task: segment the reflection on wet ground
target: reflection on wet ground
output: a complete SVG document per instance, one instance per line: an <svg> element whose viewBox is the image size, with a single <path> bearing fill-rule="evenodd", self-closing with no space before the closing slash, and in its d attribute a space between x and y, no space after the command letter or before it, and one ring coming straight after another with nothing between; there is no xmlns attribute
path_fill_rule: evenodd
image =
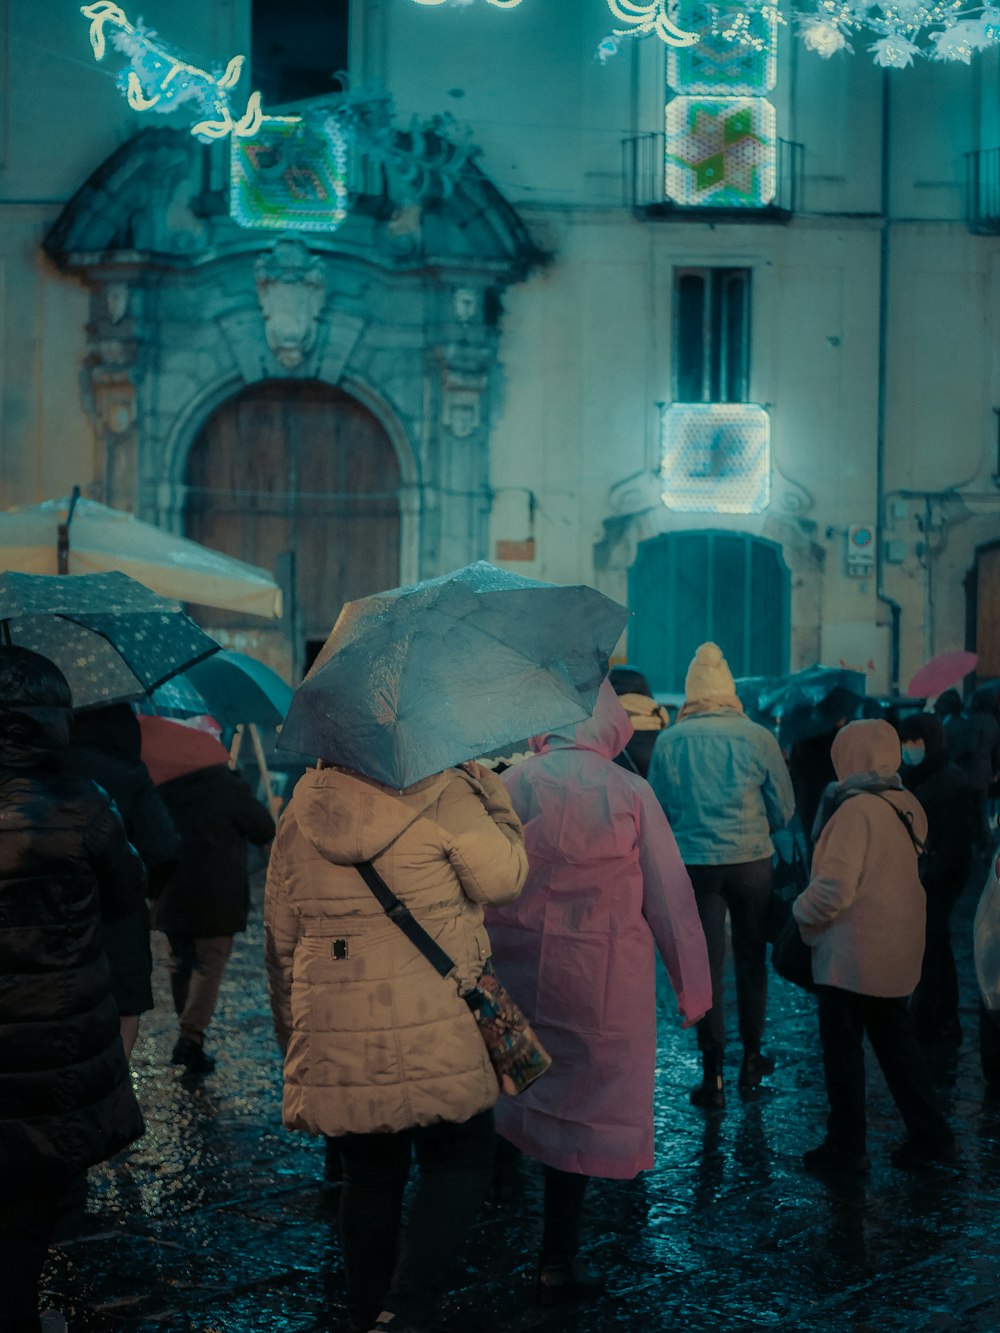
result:
<svg viewBox="0 0 1000 1333"><path fill-rule="evenodd" d="M862 1333L947 1329L987 1333L1000 1329L1000 1105L985 1098L979 1066L969 928L978 887L971 886L959 907L955 933L963 987L964 1045L935 1055L936 1075L958 1135L961 1155L956 1166L911 1174L891 1169L887 1153L903 1136L879 1072L870 1071L872 1175L863 1181L827 1184L801 1174L799 1155L822 1137L825 1112L812 999L775 978L770 998L770 1047L779 1059L772 1090L745 1104L732 1091L727 1111L708 1116L688 1106L686 1091L699 1075L694 1036L677 1028L670 989L664 984L656 1110L658 1167L634 1182L595 1182L589 1200L588 1259L609 1276L608 1293L591 1308L541 1310L533 1304L532 1280L540 1217L539 1172L525 1161L510 1203L485 1207L457 1287L441 1311L442 1333L601 1332L614 1329L726 1333L764 1329ZM47 1302L66 1312L72 1333L334 1333L344 1325L335 1196L324 1193L322 1144L284 1131L280 1123L280 1064L272 1036L263 975L259 912L247 936L239 938L212 1036L218 1071L199 1081L168 1065L174 1033L161 957L157 970L157 1011L146 1017L133 1068L149 1131L130 1153L93 1172L86 1217L53 1253L45 1281Z"/></svg>

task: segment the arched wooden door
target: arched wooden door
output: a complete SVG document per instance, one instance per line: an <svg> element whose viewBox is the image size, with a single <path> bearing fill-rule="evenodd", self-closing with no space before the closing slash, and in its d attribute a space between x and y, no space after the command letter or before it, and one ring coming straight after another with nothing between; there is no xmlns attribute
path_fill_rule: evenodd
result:
<svg viewBox="0 0 1000 1333"><path fill-rule="evenodd" d="M399 466L388 435L371 412L340 389L314 381L263 381L222 404L207 421L191 449L186 465L185 533L196 541L270 570L282 568L291 552L294 588L292 663L297 672L307 666L332 626L344 602L398 584L400 569ZM261 621L215 610L198 618L222 629L261 630Z"/></svg>
<svg viewBox="0 0 1000 1333"><path fill-rule="evenodd" d="M735 676L782 675L788 670L790 579L779 545L742 533L701 531L670 533L640 544L629 578L629 605L635 616L629 628L629 660L645 674L653 689L667 692L682 691L687 668L698 646L707 639L719 643Z"/></svg>

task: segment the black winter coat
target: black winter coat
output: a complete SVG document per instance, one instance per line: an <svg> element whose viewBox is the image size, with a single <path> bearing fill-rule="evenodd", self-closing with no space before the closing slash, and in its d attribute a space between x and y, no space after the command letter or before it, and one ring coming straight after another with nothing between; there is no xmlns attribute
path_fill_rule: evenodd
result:
<svg viewBox="0 0 1000 1333"><path fill-rule="evenodd" d="M249 909L249 885L247 869L247 840L261 845L272 840L276 827L266 808L256 800L244 779L223 764L199 770L164 783L158 789L172 817L182 842L178 867L153 906L153 925L159 930L180 932L197 937L226 936L245 930Z"/></svg>
<svg viewBox="0 0 1000 1333"><path fill-rule="evenodd" d="M928 908L940 904L949 910L963 888L971 868L972 846L977 824L974 801L966 776L958 766L950 761L947 750L929 754L919 765L901 770L904 784L919 800L927 815L928 831L921 876L928 898Z"/></svg>
<svg viewBox="0 0 1000 1333"><path fill-rule="evenodd" d="M18 768L4 767L0 749L0 1179L10 1178L34 1160L77 1172L115 1153L143 1133L143 1120L133 1093L119 1032L119 1017L100 935L101 920L127 915L144 893L143 868L105 794L93 783L27 767L20 754Z"/></svg>
<svg viewBox="0 0 1000 1333"><path fill-rule="evenodd" d="M179 840L169 814L140 757L141 737L137 720L127 703L83 713L74 723L73 744L63 765L63 773L96 781L112 798L123 820L128 837L146 866L149 896L154 897L172 871L179 854ZM113 993L121 1015L139 1015L153 1008L151 983L150 918L144 897L127 916L103 924L103 941L111 969Z"/></svg>

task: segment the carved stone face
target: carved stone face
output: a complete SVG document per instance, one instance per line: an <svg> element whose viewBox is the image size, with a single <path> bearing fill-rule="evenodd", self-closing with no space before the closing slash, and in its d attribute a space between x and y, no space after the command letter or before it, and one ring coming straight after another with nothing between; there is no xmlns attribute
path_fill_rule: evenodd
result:
<svg viewBox="0 0 1000 1333"><path fill-rule="evenodd" d="M322 308L324 295L323 288L311 281L266 283L263 287L258 284L258 294L265 321L265 331L268 343L280 363L288 370L298 367L315 344L318 317Z"/></svg>
<svg viewBox="0 0 1000 1333"><path fill-rule="evenodd" d="M276 243L270 255L257 262L255 273L258 299L264 319L267 342L280 364L290 370L298 368L315 345L318 319L325 300L325 273L321 261L311 257L302 242L283 240Z"/></svg>

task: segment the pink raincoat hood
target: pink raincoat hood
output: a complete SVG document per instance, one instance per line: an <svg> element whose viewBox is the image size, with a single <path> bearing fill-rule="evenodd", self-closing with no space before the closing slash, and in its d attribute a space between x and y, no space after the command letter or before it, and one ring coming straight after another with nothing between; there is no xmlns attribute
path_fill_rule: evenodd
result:
<svg viewBox="0 0 1000 1333"><path fill-rule="evenodd" d="M896 775L901 763L901 748L898 735L890 724L882 720L858 720L848 724L838 732L831 749L831 757L839 782L856 774L873 773L884 778L891 778Z"/></svg>
<svg viewBox="0 0 1000 1333"><path fill-rule="evenodd" d="M609 760L620 754L634 734L634 728L609 682L606 678L600 688L593 715L578 724L556 731L544 733L531 738L530 747L536 754L544 754L556 749L573 748L594 751Z"/></svg>

